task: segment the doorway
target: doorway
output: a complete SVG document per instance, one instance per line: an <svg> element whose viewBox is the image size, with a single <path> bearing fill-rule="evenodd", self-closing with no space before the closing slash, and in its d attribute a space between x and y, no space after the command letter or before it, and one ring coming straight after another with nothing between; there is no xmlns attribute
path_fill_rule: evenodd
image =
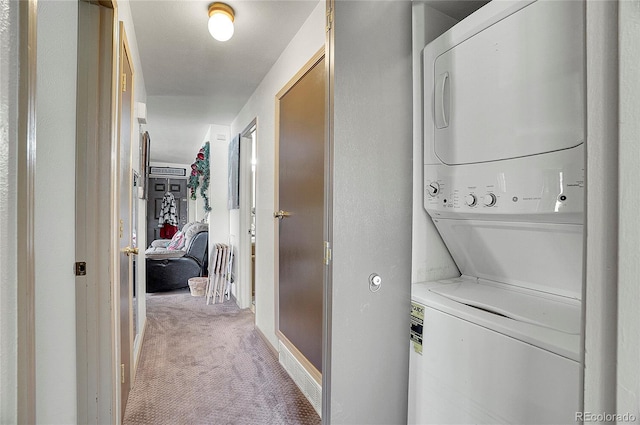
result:
<svg viewBox="0 0 640 425"><path fill-rule="evenodd" d="M255 118L241 134L240 149L240 224L239 253L240 261L238 262L240 282L237 300L240 308L250 308L255 315L255 297L256 275L255 270L257 233L256 224L256 204L257 154L257 122Z"/></svg>
<svg viewBox="0 0 640 425"><path fill-rule="evenodd" d="M153 240L161 239L160 231L161 229L158 224L164 196L168 191L174 195L179 231L187 223L189 215L188 210L187 179L183 179L163 177L151 177L148 184L147 223L147 245L150 245Z"/></svg>
<svg viewBox="0 0 640 425"><path fill-rule="evenodd" d="M277 184L276 204L279 211L275 212L276 222L277 266L276 332L281 342L298 360L315 380L320 384L322 371L324 250L323 237L324 210L325 96L326 76L324 52L323 47L276 96L277 154Z"/></svg>

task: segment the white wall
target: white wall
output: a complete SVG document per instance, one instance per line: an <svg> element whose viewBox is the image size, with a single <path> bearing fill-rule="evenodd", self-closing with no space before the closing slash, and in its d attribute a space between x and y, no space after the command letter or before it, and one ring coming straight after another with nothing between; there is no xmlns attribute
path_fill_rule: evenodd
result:
<svg viewBox="0 0 640 425"><path fill-rule="evenodd" d="M633 412L640 413L640 368L638 364L638 356L640 352L640 288L637 281L640 274L640 248L638 244L640 237L640 223L637 218L637 213L640 209L640 169L637 162L640 157L640 123L638 119L640 86L640 44L640 2L620 2L619 16L620 32L620 136L619 156L620 160L619 179L620 188L619 215L618 307L617 398L616 409L618 413Z"/></svg>
<svg viewBox="0 0 640 425"><path fill-rule="evenodd" d="M274 213L275 197L275 95L317 51L325 45L325 3L321 0L299 31L287 47L232 123L231 134L241 133L257 116L257 165L256 250L256 325L274 347L276 347L274 299L275 295L274 269L275 263L274 257L275 231L273 213ZM235 218L231 233L238 234L238 222Z"/></svg>
<svg viewBox="0 0 640 425"><path fill-rule="evenodd" d="M423 176L424 167L423 152L423 104L422 97L423 83L422 50L426 45L458 22L456 20L418 1L413 1L412 5L413 81L413 199L412 238L412 283L424 281L430 281L459 276L459 272L431 219L423 208L424 187Z"/></svg>
<svg viewBox="0 0 640 425"><path fill-rule="evenodd" d="M210 205L212 209L209 215L209 237L210 245L216 243L227 243L230 234L229 219L229 210L227 209L228 187L228 146L230 139L230 126L213 125L211 127L209 140L210 144L210 178L209 195ZM203 212L203 203L199 207Z"/></svg>
<svg viewBox="0 0 640 425"><path fill-rule="evenodd" d="M75 163L77 36L77 2L45 0L38 2L37 49L37 96L35 210L35 291L36 363L36 418L38 423L74 423L76 419L76 354L75 277L73 273L75 254Z"/></svg>
<svg viewBox="0 0 640 425"><path fill-rule="evenodd" d="M17 39L14 35L18 32L18 2L10 0L0 0L0 128L4 129L0 133L0 283L0 356L0 423L17 423L17 302L17 288L18 284L16 251L17 239L17 161L16 154L18 142L17 121L18 62Z"/></svg>

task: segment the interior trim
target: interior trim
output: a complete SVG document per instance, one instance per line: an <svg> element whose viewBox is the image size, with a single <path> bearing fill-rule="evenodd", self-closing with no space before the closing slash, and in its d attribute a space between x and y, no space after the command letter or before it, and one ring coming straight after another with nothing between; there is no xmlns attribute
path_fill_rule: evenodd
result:
<svg viewBox="0 0 640 425"><path fill-rule="evenodd" d="M36 381L35 377L36 365L35 326L35 254L34 237L36 150L36 84L37 62L37 5L36 0L19 1L19 59L20 69L18 117L17 182L17 221L17 275L18 279L17 296L18 301L17 318L18 331L17 360L18 423L36 423Z"/></svg>
<svg viewBox="0 0 640 425"><path fill-rule="evenodd" d="M324 192L325 216L323 233L325 242L332 250L333 238L333 191L334 137L334 66L335 44L333 27L335 4L335 0L326 0L326 12L327 20L325 44L325 73L326 77L325 120L325 175ZM332 369L331 364L332 342L332 285L333 261L329 261L324 267L323 333L322 354L322 381L321 385L322 391L321 416L322 424L329 424L331 420L331 377Z"/></svg>
<svg viewBox="0 0 640 425"><path fill-rule="evenodd" d="M279 339L300 363L313 379L321 386L322 380L322 374L296 347L292 342L290 342L284 334L278 330L275 331Z"/></svg>
<svg viewBox="0 0 640 425"><path fill-rule="evenodd" d="M257 117L254 117L246 127L240 133L240 183L239 229L237 267L237 300L240 308L250 308L252 304L251 254L251 237L250 232L251 210L251 163L251 137L252 131L255 131L257 148L259 134L257 124ZM256 164L256 182L258 177L258 164Z"/></svg>

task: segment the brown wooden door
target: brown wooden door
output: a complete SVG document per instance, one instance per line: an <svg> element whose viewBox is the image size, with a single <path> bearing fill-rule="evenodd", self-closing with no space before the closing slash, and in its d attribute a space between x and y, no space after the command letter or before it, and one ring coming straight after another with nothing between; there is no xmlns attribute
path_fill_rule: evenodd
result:
<svg viewBox="0 0 640 425"><path fill-rule="evenodd" d="M132 245L132 234L131 230L132 210L131 202L132 196L131 142L133 101L133 70L123 27L121 23L120 74L119 131L119 180L118 184L119 196L119 220L120 276L119 299L120 315L120 349L121 367L120 371L121 385L121 416L123 418L131 386L132 344L132 293L133 287L132 280L132 256L127 251Z"/></svg>
<svg viewBox="0 0 640 425"><path fill-rule="evenodd" d="M325 127L325 57L321 57L279 98L279 178L279 209L291 214L279 220L279 247L278 330L320 373L322 368L323 270L324 165Z"/></svg>

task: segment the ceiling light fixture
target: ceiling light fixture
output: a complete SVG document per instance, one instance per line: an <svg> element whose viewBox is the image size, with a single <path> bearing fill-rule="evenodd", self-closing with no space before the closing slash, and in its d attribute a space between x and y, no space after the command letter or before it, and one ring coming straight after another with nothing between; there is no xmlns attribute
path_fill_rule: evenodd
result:
<svg viewBox="0 0 640 425"><path fill-rule="evenodd" d="M227 41L233 36L234 30L234 11L230 6L224 3L216 2L209 5L209 16L208 27L209 31L214 38L219 41Z"/></svg>

